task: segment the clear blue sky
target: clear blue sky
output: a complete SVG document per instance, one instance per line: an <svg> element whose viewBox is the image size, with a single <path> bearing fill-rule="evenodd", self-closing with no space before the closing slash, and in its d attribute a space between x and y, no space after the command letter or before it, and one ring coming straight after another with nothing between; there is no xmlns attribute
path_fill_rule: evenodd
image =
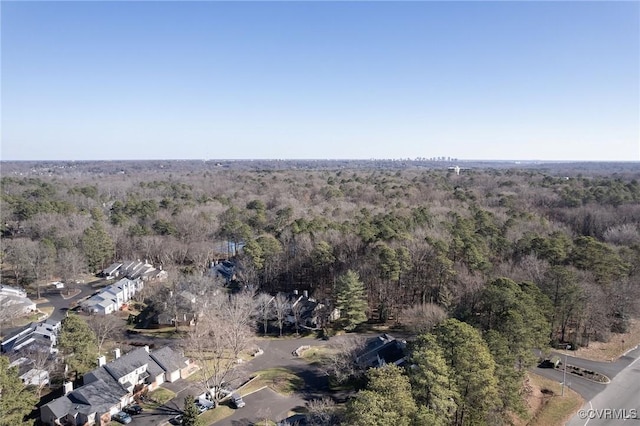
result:
<svg viewBox="0 0 640 426"><path fill-rule="evenodd" d="M404 158L448 156L464 159L640 160L640 2L130 2L1 2L2 68L2 160L168 159L209 158Z"/></svg>

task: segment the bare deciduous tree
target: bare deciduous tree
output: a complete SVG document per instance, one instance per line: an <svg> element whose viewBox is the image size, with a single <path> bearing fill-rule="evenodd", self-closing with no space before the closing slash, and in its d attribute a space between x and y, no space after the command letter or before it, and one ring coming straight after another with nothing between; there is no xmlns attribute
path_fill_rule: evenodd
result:
<svg viewBox="0 0 640 426"><path fill-rule="evenodd" d="M87 323L96 336L96 341L98 348L98 353L102 353L102 349L106 341L114 337L116 331L123 326L122 320L112 315L93 315L88 318Z"/></svg>
<svg viewBox="0 0 640 426"><path fill-rule="evenodd" d="M213 293L203 296L209 299L205 305L209 307L204 311L194 327L190 331L188 337L185 341L185 350L198 364L201 368L199 382L204 391L209 394L212 400L217 400L220 396L217 391L221 386L223 382L229 382L240 376L237 370L238 355L250 345L253 336L254 320L254 302L252 293L242 293L230 296L226 293Z"/></svg>
<svg viewBox="0 0 640 426"><path fill-rule="evenodd" d="M273 300L273 296L266 293L259 293L256 299L256 314L258 321L262 324L264 333L266 336L268 329L268 324L274 314Z"/></svg>
<svg viewBox="0 0 640 426"><path fill-rule="evenodd" d="M278 293L275 297L273 301L273 307L276 320L279 328L279 333L281 337L285 319L289 311L289 306L287 298L284 294Z"/></svg>
<svg viewBox="0 0 640 426"><path fill-rule="evenodd" d="M208 394L211 400L217 401L220 396L217 390L221 388L222 382L228 382L236 378L236 372L237 360L227 348L227 339L223 330L229 324L221 316L214 314L203 316L191 330L184 342L184 349L186 354L197 362L200 368L198 379L198 383L203 391Z"/></svg>
<svg viewBox="0 0 640 426"><path fill-rule="evenodd" d="M29 346L26 350L21 351L21 355L29 360L31 367L37 371L38 376L35 385L38 397L40 397L45 386L49 384L51 377L58 373L58 367L55 356L50 353L49 348L43 347L36 344ZM45 371L49 374L49 379L45 380L39 373Z"/></svg>
<svg viewBox="0 0 640 426"><path fill-rule="evenodd" d="M71 248L65 248L58 251L57 255L57 272L63 281L64 282L68 283L78 278L79 275L85 273L87 270L87 266L84 257L77 248L73 247Z"/></svg>
<svg viewBox="0 0 640 426"><path fill-rule="evenodd" d="M243 351L247 349L253 337L253 331L255 327L255 305L253 293L249 291L244 291L230 296L222 303L220 312L229 324L222 330L226 335L228 346L235 358ZM219 299L224 299L227 295L223 293Z"/></svg>
<svg viewBox="0 0 640 426"><path fill-rule="evenodd" d="M343 338L330 345L332 352L327 358L321 367L325 374L333 378L338 383L343 383L352 378L363 377L364 371L354 362L359 351L361 351L365 344L365 338L361 336L351 336L353 337Z"/></svg>
<svg viewBox="0 0 640 426"><path fill-rule="evenodd" d="M302 320L302 316L304 309L304 305L298 301L298 302L293 304L291 307L291 312L294 320L294 324L297 336L299 334L299 330Z"/></svg>
<svg viewBox="0 0 640 426"><path fill-rule="evenodd" d="M412 306L404 310L402 314L401 324L408 328L411 332L418 334L426 333L431 331L435 325L447 318L447 313L439 305L429 303Z"/></svg>
<svg viewBox="0 0 640 426"><path fill-rule="evenodd" d="M333 399L324 396L322 399L314 399L307 402L307 408L308 412L306 422L311 426L330 426L342 423L341 422L339 408Z"/></svg>

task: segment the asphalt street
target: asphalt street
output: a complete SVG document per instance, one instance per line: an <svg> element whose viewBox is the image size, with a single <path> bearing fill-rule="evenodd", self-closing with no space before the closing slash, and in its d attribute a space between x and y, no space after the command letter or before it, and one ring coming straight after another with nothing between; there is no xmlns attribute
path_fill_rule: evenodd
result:
<svg viewBox="0 0 640 426"><path fill-rule="evenodd" d="M567 424L569 426L587 426L628 425L640 425L640 345L619 359L616 363L624 366L612 379L611 383L607 385L604 390L589 400Z"/></svg>

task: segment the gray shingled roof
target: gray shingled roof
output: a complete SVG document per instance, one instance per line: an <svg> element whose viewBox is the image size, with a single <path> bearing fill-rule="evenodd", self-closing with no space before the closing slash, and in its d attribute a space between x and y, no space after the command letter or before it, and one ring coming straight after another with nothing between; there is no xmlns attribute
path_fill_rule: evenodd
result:
<svg viewBox="0 0 640 426"><path fill-rule="evenodd" d="M178 353L172 350L170 347L167 346L151 353L150 356L165 370L171 372L179 370L186 367L186 363L187 359Z"/></svg>
<svg viewBox="0 0 640 426"><path fill-rule="evenodd" d="M113 263L107 268L103 270L103 274L109 275L113 273L119 269L119 268L124 265L121 263Z"/></svg>
<svg viewBox="0 0 640 426"><path fill-rule="evenodd" d="M108 370L111 375L117 380L146 364L151 364L155 363L150 357L146 349L142 347L129 352L112 362L105 365L104 368Z"/></svg>
<svg viewBox="0 0 640 426"><path fill-rule="evenodd" d="M49 408L56 418L60 418L68 414L71 408L73 403L71 401L67 396L62 396L64 397L58 398L46 405Z"/></svg>
<svg viewBox="0 0 640 426"><path fill-rule="evenodd" d="M107 412L121 400L128 392L117 380L146 364L146 371L155 379L158 375L164 374L164 370L154 358L161 360L172 372L177 368L181 368L187 365L177 366L186 359L166 346L154 352L152 357L143 346L127 353L114 361L85 374L83 378L84 385L78 388L67 395L57 399L46 405L58 419L69 413L78 412L85 414L96 413L101 414Z"/></svg>
<svg viewBox="0 0 640 426"><path fill-rule="evenodd" d="M147 370L147 371L154 380L157 376L164 374L164 369L153 360L150 360Z"/></svg>

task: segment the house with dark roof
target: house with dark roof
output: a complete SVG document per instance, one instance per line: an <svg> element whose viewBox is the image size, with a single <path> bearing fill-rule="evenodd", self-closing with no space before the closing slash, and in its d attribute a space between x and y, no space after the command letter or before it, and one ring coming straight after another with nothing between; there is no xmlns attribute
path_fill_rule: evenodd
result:
<svg viewBox="0 0 640 426"><path fill-rule="evenodd" d="M60 329L61 325L59 321L54 321L49 319L41 323L32 323L18 330L9 336L1 343L0 347L2 353L9 353L36 349L52 353L56 353L57 335Z"/></svg>
<svg viewBox="0 0 640 426"><path fill-rule="evenodd" d="M123 263L117 262L112 264L99 273L99 276L103 277L107 279L113 279L119 276L120 276L121 272L120 270L123 265Z"/></svg>
<svg viewBox="0 0 640 426"><path fill-rule="evenodd" d="M235 269L236 267L234 262L227 260L219 262L215 261L211 263L210 274L215 277L220 277L224 279L228 283L235 279Z"/></svg>
<svg viewBox="0 0 640 426"><path fill-rule="evenodd" d="M310 297L308 291L303 291L301 295L297 289L290 293L283 293L287 301L287 314L285 318L285 323L291 326L295 326L297 320L298 326L311 329L316 329L323 326L328 322L332 322L339 318L339 310L336 308L330 311L328 306Z"/></svg>
<svg viewBox="0 0 640 426"><path fill-rule="evenodd" d="M172 383L181 378L186 378L189 368L189 363L187 359L181 355L167 347L164 347L151 353L150 356L164 371L165 376L164 381Z"/></svg>
<svg viewBox="0 0 640 426"><path fill-rule="evenodd" d="M362 368L380 367L386 364L402 365L406 359L406 341L399 340L385 333L379 336L367 340L366 344L362 350L357 353L355 360L356 364Z"/></svg>
<svg viewBox="0 0 640 426"><path fill-rule="evenodd" d="M153 390L165 382L167 377L174 381L182 377L185 369L189 364L188 360L167 346L151 353L147 346L133 350L122 356L119 350L115 350L115 360L105 364L105 357L99 357L99 367L83 376L83 385L74 390L68 389L64 396L41 407L40 418L45 425L84 425L88 424L105 425L110 422L111 416L133 401L135 395L146 390Z"/></svg>

